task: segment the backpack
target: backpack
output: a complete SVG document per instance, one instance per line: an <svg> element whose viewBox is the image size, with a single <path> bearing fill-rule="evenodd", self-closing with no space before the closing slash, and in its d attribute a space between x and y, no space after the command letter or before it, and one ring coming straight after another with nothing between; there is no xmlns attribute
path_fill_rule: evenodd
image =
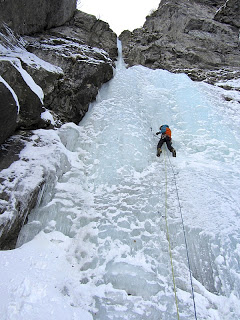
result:
<svg viewBox="0 0 240 320"><path fill-rule="evenodd" d="M168 125L163 125L159 128L162 128L160 130L162 134L166 134L167 135L171 138L171 131Z"/></svg>

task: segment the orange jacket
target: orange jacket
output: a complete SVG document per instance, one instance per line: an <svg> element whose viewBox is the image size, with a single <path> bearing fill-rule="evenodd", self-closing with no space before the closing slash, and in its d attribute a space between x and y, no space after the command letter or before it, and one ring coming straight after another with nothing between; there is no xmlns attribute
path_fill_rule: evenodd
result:
<svg viewBox="0 0 240 320"><path fill-rule="evenodd" d="M169 136L171 139L171 132L170 128L167 127L166 130L165 134Z"/></svg>

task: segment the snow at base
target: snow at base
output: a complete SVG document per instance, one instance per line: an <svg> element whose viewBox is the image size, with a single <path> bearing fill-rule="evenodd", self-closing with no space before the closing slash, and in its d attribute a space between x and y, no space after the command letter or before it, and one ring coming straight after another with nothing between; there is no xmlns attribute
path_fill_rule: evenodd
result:
<svg viewBox="0 0 240 320"><path fill-rule="evenodd" d="M192 275L197 318L212 320L240 320L240 199L239 195L240 179L240 109L237 100L227 101L223 99L224 90L207 84L193 82L184 74L175 75L163 70L152 70L139 66L126 69L120 60L115 77L101 89L96 101L79 126L67 124L51 133L61 138L54 141L65 155L56 169L64 173L58 178L56 185L43 190L43 195L38 207L31 214L18 239L18 248L11 251L0 252L0 311L2 320L89 320L124 320L171 320L178 319L177 315L165 215L168 225L180 320L195 320L188 264L181 214L183 218ZM165 147L160 158L155 157L158 139L155 135L160 125L166 123L172 128L173 145L177 151L177 157L173 159ZM30 146L21 156L29 159L32 151ZM46 148L45 156L51 159L56 153ZM48 135L52 131L39 130L34 135ZM234 94L240 99L238 91Z"/></svg>

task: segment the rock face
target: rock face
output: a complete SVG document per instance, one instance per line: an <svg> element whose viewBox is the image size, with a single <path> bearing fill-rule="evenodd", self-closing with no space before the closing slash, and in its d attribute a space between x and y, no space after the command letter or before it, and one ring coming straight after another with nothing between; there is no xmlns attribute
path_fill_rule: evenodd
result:
<svg viewBox="0 0 240 320"><path fill-rule="evenodd" d="M0 82L0 98L1 96L0 103L1 116L0 119L0 127L2 128L0 132L0 143L4 142L7 137L13 132L15 131L16 127L18 108L16 104L16 102L12 94L3 82Z"/></svg>
<svg viewBox="0 0 240 320"><path fill-rule="evenodd" d="M100 48L108 52L109 55L112 60L116 60L118 53L116 45L117 37L116 39L116 34L112 32L107 23L103 21L98 19L94 16L80 11L77 11L73 17L73 18L69 23L69 29L65 28L63 30L68 30L67 37L72 37L73 39L77 39L83 43L87 44L90 46Z"/></svg>
<svg viewBox="0 0 240 320"><path fill-rule="evenodd" d="M116 34L111 31L108 24L91 15L76 11L72 19L63 26L50 29L34 36L16 37L8 28L0 33L0 46L4 54L0 59L0 75L17 95L20 106L20 112L18 118L12 118L12 123L7 132L4 127L0 127L1 143L17 129L30 129L45 128L49 123L42 119L41 115L45 108L53 111L55 119L58 123L73 122L78 123L88 110L89 103L95 99L101 85L112 78L113 74L114 61L117 57L117 41Z"/></svg>
<svg viewBox="0 0 240 320"><path fill-rule="evenodd" d="M78 124L88 109L89 103L95 99L99 89L102 84L110 80L113 76L114 61L117 57L117 40L116 36L109 28L108 24L102 21L98 20L93 16L78 11L73 18L67 25L49 30L45 33L34 37L23 37L27 44L27 50L33 53L45 61L61 68L63 72L61 79L57 80L55 85L48 81L42 81L39 75L33 75L33 70L28 69L28 71L34 78L39 86L43 89L44 95L44 106L49 109L54 111L62 122L67 122L72 121Z"/></svg>
<svg viewBox="0 0 240 320"><path fill-rule="evenodd" d="M240 59L239 42L239 30L236 24L228 24L232 16L228 16L229 12L239 12L239 1L231 0L227 1L226 5L221 7L226 1L195 0L193 1L184 0L180 1L174 0L162 0L157 10L147 17L143 28L134 30L133 32L125 31L120 35L123 47L123 56L126 63L130 66L140 64L153 69L161 68L174 72L183 72L188 73L191 78L195 80L206 80L212 83L219 78L231 78L239 74L239 63ZM219 69L224 70L224 76L223 72L219 72Z"/></svg>
<svg viewBox="0 0 240 320"><path fill-rule="evenodd" d="M18 101L21 107L20 108L18 117L18 127L25 128L25 129L36 128L41 118L41 112L43 112L42 103L36 93L34 93L24 80L21 74L15 66L9 61L0 61L0 66L1 74L5 81L9 84L11 88L14 88L14 91L18 98Z"/></svg>
<svg viewBox="0 0 240 320"><path fill-rule="evenodd" d="M7 28L0 25L0 48L1 52L0 61L0 111L1 115L0 122L0 178L0 249L9 249L14 248L18 234L31 209L35 206L43 189L49 182L49 167L44 168L43 172L39 172L42 159L39 159L39 164L34 168L28 163L28 159L22 156L25 145L30 143L25 136L32 136L29 130L48 127L59 126L66 122L74 122L78 124L87 111L90 103L96 98L99 88L113 77L113 69L117 55L117 37L106 23L80 11L74 11L74 15L69 14L72 10L65 11L65 6L73 1L51 1L51 4L58 3L60 9L63 4L62 17L58 16L59 11L54 12L52 6L51 13L46 18L43 26L40 17L37 12L29 12L28 25L26 29L22 19L23 5L27 5L28 1L8 1L0 1L0 10L3 5L7 5L5 13L10 9L10 4L13 3L13 12L17 12L16 6L20 5L18 13L10 25L15 30L25 35L20 37ZM25 169L21 175L14 172L16 161ZM44 143L40 140L35 140L32 145L41 148ZM11 178L3 172L10 166L13 174ZM59 166L64 156L59 149L59 156ZM57 174L52 171L50 181ZM54 140L49 143L49 148L54 144ZM49 1L44 1L42 5L45 6ZM37 180L32 178L40 174ZM1 20L4 12L0 11ZM41 31L40 33L32 34L36 31ZM31 179L32 185L27 185ZM29 155L30 159L33 153Z"/></svg>
<svg viewBox="0 0 240 320"><path fill-rule="evenodd" d="M235 27L240 28L240 4L238 0L228 0L217 12L214 18L218 21L229 24Z"/></svg>
<svg viewBox="0 0 240 320"><path fill-rule="evenodd" d="M50 193L49 189L57 180L59 176L63 174L68 165L65 155L59 147L57 133L55 138L43 131L43 138L24 131L8 139L4 145L0 146L0 165L1 169L0 176L0 250L14 249L18 235L29 213L38 203L44 190ZM54 152L54 156L51 164L51 159L44 161L48 152ZM7 169L11 164L11 170Z"/></svg>
<svg viewBox="0 0 240 320"><path fill-rule="evenodd" d="M32 34L38 32L42 32L43 30L62 25L66 22L72 17L74 12L76 8L76 0L41 0L40 2L37 0L4 0L0 2L0 24L5 23L14 31L21 35L26 34Z"/></svg>

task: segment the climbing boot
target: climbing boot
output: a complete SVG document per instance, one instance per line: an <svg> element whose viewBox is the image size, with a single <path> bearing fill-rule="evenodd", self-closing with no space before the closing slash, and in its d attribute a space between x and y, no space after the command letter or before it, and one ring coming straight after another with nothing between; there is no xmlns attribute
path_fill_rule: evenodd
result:
<svg viewBox="0 0 240 320"><path fill-rule="evenodd" d="M172 156L175 157L176 157L176 151L173 147L172 152Z"/></svg>
<svg viewBox="0 0 240 320"><path fill-rule="evenodd" d="M162 152L162 151L159 147L157 150L157 157L161 157L160 156Z"/></svg>

